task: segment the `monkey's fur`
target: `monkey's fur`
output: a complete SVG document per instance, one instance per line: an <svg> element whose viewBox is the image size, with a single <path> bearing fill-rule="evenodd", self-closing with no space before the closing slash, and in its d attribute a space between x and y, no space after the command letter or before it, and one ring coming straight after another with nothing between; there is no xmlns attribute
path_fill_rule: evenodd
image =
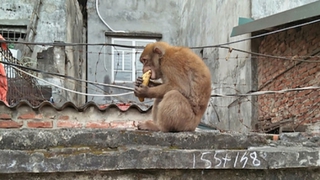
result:
<svg viewBox="0 0 320 180"><path fill-rule="evenodd" d="M143 73L151 69L151 79L162 79L163 83L157 85L150 83L149 86L142 85L142 78L140 77L136 80L135 94L137 97L150 98L155 98L152 112L153 120L149 120L138 124L138 129L144 130L170 132L190 131L194 131L200 122L203 115L207 107L211 92L211 80L210 71L201 58L194 53L189 48L172 46L164 42L155 42L147 45L141 55L140 60L143 65Z"/></svg>

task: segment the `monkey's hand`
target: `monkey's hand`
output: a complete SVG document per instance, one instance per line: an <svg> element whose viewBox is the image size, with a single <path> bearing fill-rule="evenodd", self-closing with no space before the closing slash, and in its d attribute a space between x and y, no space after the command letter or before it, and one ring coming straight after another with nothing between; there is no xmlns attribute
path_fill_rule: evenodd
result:
<svg viewBox="0 0 320 180"><path fill-rule="evenodd" d="M140 86L136 86L134 92L135 96L142 98L148 98L149 87L145 85L141 84Z"/></svg>
<svg viewBox="0 0 320 180"><path fill-rule="evenodd" d="M154 87L162 84L162 82L154 81L149 81L148 87L149 86L150 87ZM141 77L139 77L136 79L135 86L139 87L143 82L143 78Z"/></svg>
<svg viewBox="0 0 320 180"><path fill-rule="evenodd" d="M143 74L142 77L142 82L139 81L141 81L139 77L137 80L136 85L141 84L137 87L148 86L150 80L151 74L151 70L149 70ZM140 102L143 102L144 101L144 97L140 96L136 96L138 97Z"/></svg>
<svg viewBox="0 0 320 180"><path fill-rule="evenodd" d="M136 80L135 85L137 87L139 87L143 82L143 78L142 77L138 77Z"/></svg>

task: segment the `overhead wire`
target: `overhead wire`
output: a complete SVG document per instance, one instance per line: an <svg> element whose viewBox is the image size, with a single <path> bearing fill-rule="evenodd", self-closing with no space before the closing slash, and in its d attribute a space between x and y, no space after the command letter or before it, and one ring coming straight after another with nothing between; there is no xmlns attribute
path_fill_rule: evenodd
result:
<svg viewBox="0 0 320 180"><path fill-rule="evenodd" d="M306 87L298 88L286 89L275 91L258 91L250 93L242 94L212 94L211 97L238 97L255 96L261 95L276 94L281 94L294 91L312 90L316 90L320 89L320 86L310 86Z"/></svg>
<svg viewBox="0 0 320 180"><path fill-rule="evenodd" d="M134 89L130 87L115 85L102 83L96 82L85 80L79 79L74 77L63 75L58 73L46 72L41 70L28 67L23 66L16 64L3 61L0 60L0 64L1 63L15 67L17 67L29 70L40 73L44 74L48 74L51 75L65 78L74 80L91 84L99 85L103 86L116 88L120 89L129 90L133 91Z"/></svg>
<svg viewBox="0 0 320 180"><path fill-rule="evenodd" d="M31 74L25 71L24 71L21 69L15 67L11 67L14 68L16 70L28 75L29 76L30 76L45 83L58 88L66 91L82 95L90 96L103 97L111 97L127 95L131 94L134 92L130 92L117 94L106 95L102 94L92 94L84 93L77 91L72 90L55 84L47 81Z"/></svg>
<svg viewBox="0 0 320 180"><path fill-rule="evenodd" d="M75 43L55 42L51 43L39 42L30 42L16 41L4 40L0 40L0 42L16 44L34 45L53 46L114 46L126 48L131 48L142 49L145 47L143 46L135 46L118 44L106 43ZM274 34L280 32L308 25L318 22L320 22L320 19L316 19L311 21L291 26L284 28L279 29L253 36L250 37L237 40L224 43L216 44L217 45L198 46L188 47L191 49L215 48L223 46L237 43L265 36Z"/></svg>
<svg viewBox="0 0 320 180"><path fill-rule="evenodd" d="M230 52L230 47L224 46L245 41L265 36L273 34L295 28L315 23L320 22L320 18L315 20L284 28L265 33L234 41L214 45L204 46L188 47L191 49L217 48L229 49ZM83 46L81 45L90 46L111 46L127 48L132 48L143 49L143 46L134 46L117 44L105 43L66 43L62 42L46 43L26 42L8 41L4 40L0 40L0 42L20 44L31 45L66 46ZM266 94L270 94L283 93L293 91L297 91L315 89L320 89L316 86L311 86L309 87L289 89L286 89L278 91L260 91L251 93L243 94L212 94L211 98L212 97L228 97L235 96L239 97L248 96L254 96ZM78 81L105 86L118 88L133 91L134 89L129 87L113 85L95 82L83 80L68 76L62 75L57 73L53 73L45 72L40 70L22 66L16 64L0 61L1 63L26 69L38 72L52 75L72 79ZM320 61L313 61L309 60L297 59L294 55L292 58L288 58L280 56L276 56L247 51L235 48L232 48L232 50L258 56L287 60L291 60L304 62L319 63ZM14 68L33 77L40 80L45 81L44 80L22 70L18 68ZM98 94L90 94L82 93L81 94L96 96ZM68 90L68 91L80 94L81 93L72 90ZM102 96L113 96L111 95L99 95ZM46 81L49 85L49 83L53 85L52 83ZM127 93L122 94L131 94L132 92ZM58 88L63 88L62 86Z"/></svg>
<svg viewBox="0 0 320 180"><path fill-rule="evenodd" d="M214 45L202 46L188 47L191 49L195 49L212 48L221 47L221 46L233 44L245 41L250 40L261 37L274 34L280 32L292 29L299 27L300 27L312 24L318 22L320 22L320 19L318 19L304 23L287 27L265 33L264 33L257 35L242 39L228 42Z"/></svg>
<svg viewBox="0 0 320 180"><path fill-rule="evenodd" d="M297 88L278 90L279 91L259 91L250 93L242 94L211 94L211 97L237 97L254 96L272 94L280 94L294 91L311 90L315 90L320 89L320 86L311 86L307 87ZM120 96L132 94L134 92L129 92L125 93L108 95L96 94L89 94L76 91L65 88L52 83L33 75L27 72L15 67L13 67L14 69L26 74L32 77L51 85L64 90L74 93L83 95L94 96L105 97ZM129 89L132 90L134 89Z"/></svg>

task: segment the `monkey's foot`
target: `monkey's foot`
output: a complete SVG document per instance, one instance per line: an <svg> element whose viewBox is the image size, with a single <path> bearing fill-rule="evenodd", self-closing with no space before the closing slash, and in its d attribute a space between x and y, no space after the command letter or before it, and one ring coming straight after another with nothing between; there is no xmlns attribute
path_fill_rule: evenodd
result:
<svg viewBox="0 0 320 180"><path fill-rule="evenodd" d="M157 131L159 131L159 129L156 124L155 124L153 120L149 120L144 122L139 122L138 125L138 129L141 130Z"/></svg>

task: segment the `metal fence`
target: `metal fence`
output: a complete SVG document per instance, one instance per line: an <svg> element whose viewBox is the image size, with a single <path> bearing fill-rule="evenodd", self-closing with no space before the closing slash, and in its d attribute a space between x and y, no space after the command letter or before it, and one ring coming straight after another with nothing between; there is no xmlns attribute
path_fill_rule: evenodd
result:
<svg viewBox="0 0 320 180"><path fill-rule="evenodd" d="M46 87L36 86L27 82L25 78L24 78L12 68L12 66L4 64L4 67L6 74L8 86L7 101L9 105L13 105L18 102L22 100L26 100L27 101L34 106L38 105L42 102L50 99L52 93L50 87ZM24 39L26 34L25 33L26 28L22 27L10 27L6 26L4 27L0 26L0 33L6 40L15 41L20 41ZM9 49L12 55L4 57L4 53L0 53L0 57L2 61L9 62L8 58L14 58L21 61L21 55L22 53L19 47L15 47L15 46L11 44L7 44L8 47L14 49ZM0 48L0 51L4 51L4 50Z"/></svg>

